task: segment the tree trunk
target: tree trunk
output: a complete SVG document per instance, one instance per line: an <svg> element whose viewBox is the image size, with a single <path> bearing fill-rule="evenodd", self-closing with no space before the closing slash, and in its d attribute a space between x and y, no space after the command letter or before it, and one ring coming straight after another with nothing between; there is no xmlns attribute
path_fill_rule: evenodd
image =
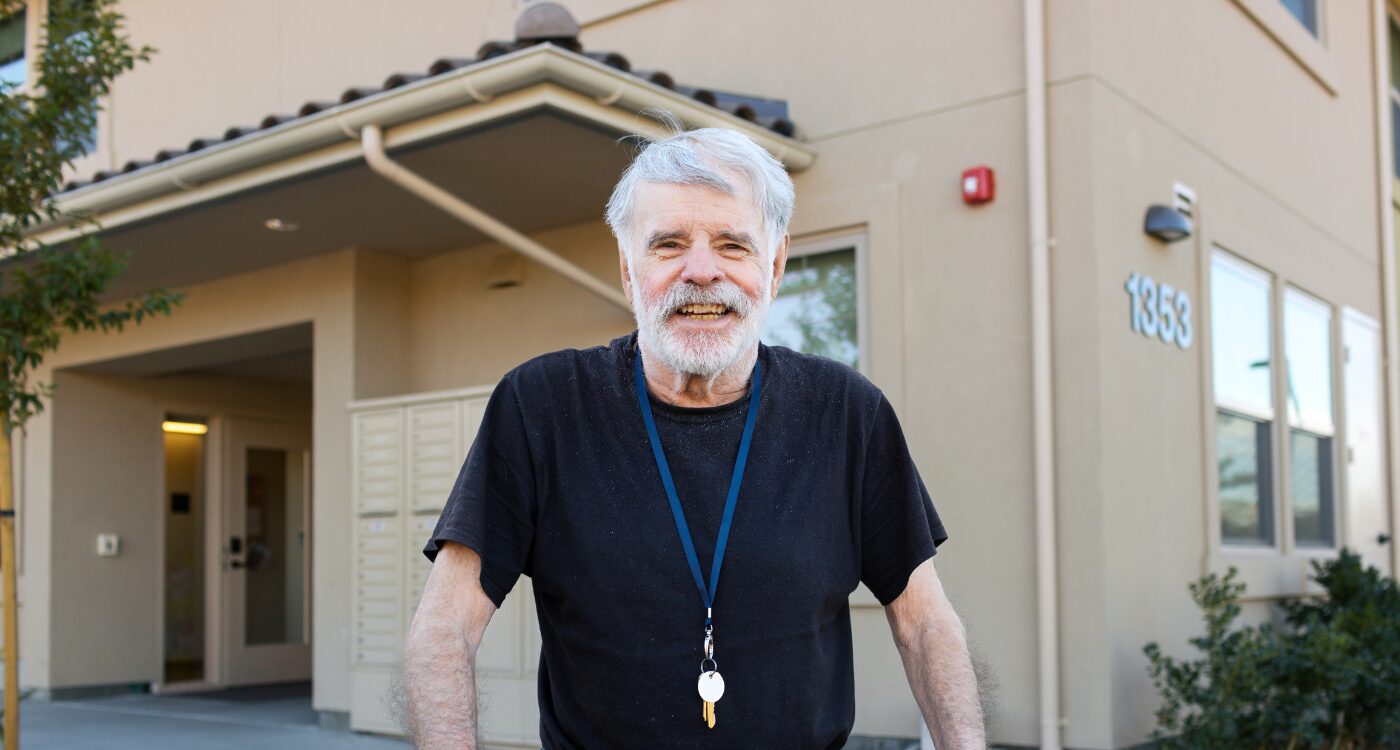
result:
<svg viewBox="0 0 1400 750"><path fill-rule="evenodd" d="M0 593L3 597L3 635L4 645L3 720L4 750L16 750L19 746L19 720L18 655L15 542L15 523L13 493L12 453L10 437L10 428L6 420L0 419L0 580Z"/></svg>

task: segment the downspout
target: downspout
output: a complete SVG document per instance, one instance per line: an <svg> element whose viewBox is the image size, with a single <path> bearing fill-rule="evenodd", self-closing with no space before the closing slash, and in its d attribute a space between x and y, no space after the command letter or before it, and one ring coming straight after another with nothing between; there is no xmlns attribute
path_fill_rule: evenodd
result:
<svg viewBox="0 0 1400 750"><path fill-rule="evenodd" d="M607 301L631 313L631 307L626 298L617 288L600 280L588 272L526 236L389 158L384 149L382 131L378 125L370 124L361 128L361 143L365 159L372 170L386 179L513 250L553 270Z"/></svg>
<svg viewBox="0 0 1400 750"><path fill-rule="evenodd" d="M1040 733L1042 750L1058 750L1062 747L1059 686L1057 581L1056 516L1053 422L1049 280L1048 160L1046 142L1046 84L1044 36L1044 0L1024 0L1024 30L1026 93L1028 224L1030 245L1033 394L1034 501L1035 505Z"/></svg>

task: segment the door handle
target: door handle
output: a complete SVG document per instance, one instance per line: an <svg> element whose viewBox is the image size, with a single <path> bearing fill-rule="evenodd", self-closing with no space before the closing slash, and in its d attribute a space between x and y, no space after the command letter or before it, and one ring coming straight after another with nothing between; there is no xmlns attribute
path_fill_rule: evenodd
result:
<svg viewBox="0 0 1400 750"><path fill-rule="evenodd" d="M1377 535L1376 540L1379 545L1384 545L1390 542L1392 537L1388 533L1382 532Z"/></svg>
<svg viewBox="0 0 1400 750"><path fill-rule="evenodd" d="M229 540L228 549L228 562L229 568L234 570L246 568L245 562L236 557L243 554L243 546L242 539L237 536L231 536Z"/></svg>

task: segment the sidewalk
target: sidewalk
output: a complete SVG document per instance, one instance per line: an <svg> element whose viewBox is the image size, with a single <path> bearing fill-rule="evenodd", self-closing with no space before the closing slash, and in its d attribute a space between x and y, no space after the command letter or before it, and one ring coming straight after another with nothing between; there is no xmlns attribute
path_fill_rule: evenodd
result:
<svg viewBox="0 0 1400 750"><path fill-rule="evenodd" d="M21 743L23 748L72 750L138 748L197 748L212 750L289 749L374 748L404 750L409 744L395 739L321 729L310 703L310 685L297 685L238 689L207 693L167 695L134 694L79 700L25 700L21 705Z"/></svg>

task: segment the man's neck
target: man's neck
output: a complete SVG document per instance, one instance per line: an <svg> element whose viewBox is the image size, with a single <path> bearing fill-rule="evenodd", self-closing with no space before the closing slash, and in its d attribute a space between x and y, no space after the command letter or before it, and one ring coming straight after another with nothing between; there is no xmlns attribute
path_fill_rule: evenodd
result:
<svg viewBox="0 0 1400 750"><path fill-rule="evenodd" d="M752 371L758 355L758 344L756 341L749 350L724 371L714 377L676 371L661 361L660 358L649 355L643 346L643 366L649 392L666 403L687 408L717 406L733 402L748 393Z"/></svg>

